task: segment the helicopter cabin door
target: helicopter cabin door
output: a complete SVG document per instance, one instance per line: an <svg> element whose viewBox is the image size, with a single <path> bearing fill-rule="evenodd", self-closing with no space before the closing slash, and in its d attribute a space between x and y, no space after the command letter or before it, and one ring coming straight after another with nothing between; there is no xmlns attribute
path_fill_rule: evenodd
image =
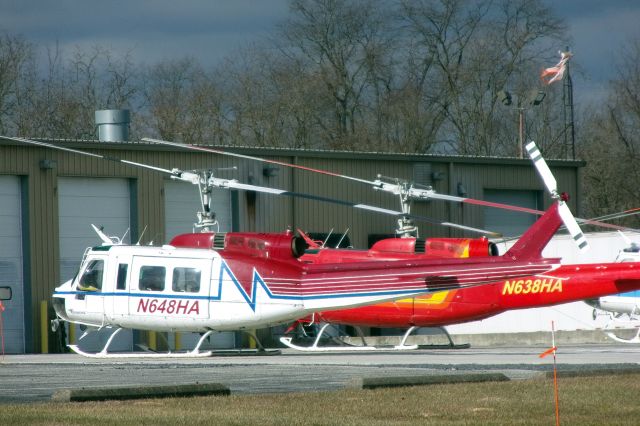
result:
<svg viewBox="0 0 640 426"><path fill-rule="evenodd" d="M131 277L128 307L130 315L152 318L181 318L204 319L209 318L209 292L211 276L211 259L193 258L187 258L134 256L131 267Z"/></svg>
<svg viewBox="0 0 640 426"><path fill-rule="evenodd" d="M131 265L131 256L117 256L115 259L115 284L110 284L115 286L110 289L112 296L112 315L114 318L118 318L129 315L129 304L128 302L131 283L130 275Z"/></svg>
<svg viewBox="0 0 640 426"><path fill-rule="evenodd" d="M77 313L83 315L85 320L90 321L102 322L104 318L104 303L103 286L104 282L106 257L99 256L88 259L80 273L76 285L76 295L70 302L70 308Z"/></svg>

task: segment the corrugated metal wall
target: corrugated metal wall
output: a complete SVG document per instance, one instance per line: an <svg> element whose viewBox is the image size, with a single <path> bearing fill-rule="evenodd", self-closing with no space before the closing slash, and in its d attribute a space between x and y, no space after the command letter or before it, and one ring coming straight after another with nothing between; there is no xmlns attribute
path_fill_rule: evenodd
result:
<svg viewBox="0 0 640 426"><path fill-rule="evenodd" d="M25 283L30 312L32 336L27 336L28 351L37 351L39 347L39 301L48 300L59 276L57 176L115 177L128 178L132 181L134 214L131 240L135 241L143 228L147 227L143 243L164 235L164 207L163 188L166 175L113 162L45 148L19 145L0 138L0 174L21 176L26 180L28 241L25 260ZM234 149L240 152L375 181L377 174L412 181L416 176L426 184L431 183L438 192L457 194L457 185L461 182L470 198L483 198L483 189L541 189L542 185L528 160L322 152L257 149ZM205 153L163 148L142 144L100 144L93 142L63 142L65 146L170 169L213 169L218 177L237 179L241 182L283 189L399 210L400 205L397 197L374 190L367 185L330 176L278 166L270 174L264 173L265 163ZM349 235L354 246L364 248L369 234L393 233L396 226L395 218L315 201L238 192L238 222L234 227L241 231L280 232L291 226L311 232L327 232L333 228L335 233L341 233L350 228ZM416 203L412 213L478 227L483 227L483 211L478 207L434 201ZM575 195L570 204L574 212L579 193L578 170L582 162L550 162L561 189ZM458 236L458 232L419 223L421 236ZM47 170L40 167L40 160L55 160L56 166ZM234 171L216 171L233 166L239 167Z"/></svg>

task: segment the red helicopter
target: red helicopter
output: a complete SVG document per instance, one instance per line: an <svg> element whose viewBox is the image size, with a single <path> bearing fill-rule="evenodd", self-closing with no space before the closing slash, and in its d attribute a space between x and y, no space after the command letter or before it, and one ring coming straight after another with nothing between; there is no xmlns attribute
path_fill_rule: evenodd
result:
<svg viewBox="0 0 640 426"><path fill-rule="evenodd" d="M541 274L495 282L480 288L457 289L401 300L352 309L319 312L299 321L299 325L318 323L324 323L310 347L293 344L291 337L282 337L281 342L289 347L303 351L362 350L377 350L375 346L367 346L363 334L359 332L365 346L318 346L323 334L330 325L347 325L357 327L408 328L397 346L383 348L398 350L416 349L418 345L406 345L406 340L412 332L421 327L439 327L484 319L508 310L541 307L601 297L640 289L640 263L635 260L624 263L576 264L561 266L551 274ZM460 258L493 256L497 254L497 247L485 238L473 239L434 238L423 240L415 238L382 240L372 247L367 255L379 258ZM308 251L301 259L313 263L357 260L348 250ZM542 158L534 145L530 144L526 148L552 194L557 194L556 184ZM443 329L453 347L453 342L447 332ZM601 225L599 221L587 221Z"/></svg>
<svg viewBox="0 0 640 426"><path fill-rule="evenodd" d="M329 325L348 325L356 327L408 328L397 346L385 350L416 349L417 345L405 345L408 336L419 327L439 327L484 319L508 310L541 307L617 294L640 289L640 263L613 263L562 265L551 273L541 274L495 282L480 288L454 289L433 294L357 308L320 312L299 321L301 325L317 323L322 325L313 343L305 347L294 344L291 337L282 337L280 342L295 349L305 351L355 350L375 350L373 346L319 346L320 339ZM462 240L457 244L451 241L443 242L434 239L425 241L426 246L448 246L449 250L444 250L435 255L479 257L487 256L487 243L481 251L477 251L483 244L481 239ZM377 255L395 257L402 254L413 257L430 256L409 251L403 253L401 249L411 249L410 244L394 246L385 245L375 245L370 249ZM306 261L312 261L306 254L302 259ZM444 331L452 345L451 337Z"/></svg>
<svg viewBox="0 0 640 426"><path fill-rule="evenodd" d="M340 346L336 348L317 346L324 331L331 323L354 326L409 328L395 349L414 349L405 343L408 336L418 327L437 327L487 318L507 310L546 306L593 298L633 290L640 288L640 272L637 264L608 263L604 264L562 265L552 275L544 274L495 282L479 288L455 289L413 298L356 308L315 313L297 323L324 323L313 344L308 347L295 346L290 337L280 338L283 344L299 350L369 350L377 348L369 346ZM540 215L545 212L525 208L435 193L431 188L419 189L405 183L388 183L381 180L369 181L326 171L238 154L229 153L207 147L186 145L152 139L148 141L177 147L237 156L349 179L372 185L374 189L386 191L400 196L404 216L398 220L397 235L404 238L386 239L378 242L367 251L347 249L329 249L302 234L310 246L300 260L310 264L359 262L369 260L395 260L466 258L486 258L499 255L497 246L485 238L472 239L436 238L420 239L409 215L412 200L434 198L513 210ZM526 148L552 197L559 199L556 182L535 144L530 142ZM569 230L582 250L586 246L579 228L570 221ZM601 222L579 219L577 221L617 229L622 228ZM565 218L570 214L561 199L557 206ZM533 245L522 250L536 250Z"/></svg>
<svg viewBox="0 0 640 426"><path fill-rule="evenodd" d="M196 348L183 356L203 356L198 350L204 338L214 331L253 329L286 323L314 312L358 306L423 294L464 288L539 274L550 274L559 267L559 259L543 259L541 252L561 224L565 224L581 249L587 249L587 243L569 209L560 197L505 255L459 258L374 255L366 250L347 261L325 258L325 262L311 262L304 259L308 247L304 237L287 232L278 234L252 233L213 233L207 231L215 222L208 196L212 187L242 189L283 195L312 196L240 183L235 180L214 178L209 171L202 173L171 170L22 138L6 138L19 142L91 156L169 174L174 178L200 185L204 211L199 214L199 226L204 232L176 236L168 246L154 247L121 244L102 235L104 244L86 251L78 276L55 289L53 296L53 305L59 320L82 324L90 329L113 328L114 332L100 353L90 355L74 345L70 347L82 355L105 357L113 337L123 328L163 331L188 331L205 333ZM396 212L358 204L357 207L398 216L406 223L415 218L406 211ZM321 199L325 201L347 203L341 200Z"/></svg>

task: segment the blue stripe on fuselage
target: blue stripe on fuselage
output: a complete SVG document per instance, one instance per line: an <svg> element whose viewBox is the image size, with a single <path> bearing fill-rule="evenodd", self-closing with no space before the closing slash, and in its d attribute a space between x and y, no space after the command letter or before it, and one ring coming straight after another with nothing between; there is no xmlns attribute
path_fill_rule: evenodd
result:
<svg viewBox="0 0 640 426"><path fill-rule="evenodd" d="M405 295L408 297L419 294L424 293L424 290L392 290L371 292L353 293L339 293L308 295L274 295L270 290L267 285L254 268L250 294L247 293L224 260L222 261L216 295L186 295L182 293L170 293L148 291L131 293L125 291L117 292L81 291L55 291L53 296L72 295L98 296L105 297L138 297L172 299L184 299L197 300L222 301L222 286L225 281L225 272L230 279L239 291L245 301L251 308L255 312L257 290L257 285L260 285L265 291L270 299L291 300L306 300L372 296L391 295Z"/></svg>
<svg viewBox="0 0 640 426"><path fill-rule="evenodd" d="M614 296L629 298L639 298L640 300L640 290L636 290L634 291L633 291L622 293L616 295Z"/></svg>

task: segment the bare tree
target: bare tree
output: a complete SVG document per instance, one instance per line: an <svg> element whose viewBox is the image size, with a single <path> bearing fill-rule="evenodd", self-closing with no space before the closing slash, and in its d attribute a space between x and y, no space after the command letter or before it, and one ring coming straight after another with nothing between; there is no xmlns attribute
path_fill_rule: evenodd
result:
<svg viewBox="0 0 640 426"><path fill-rule="evenodd" d="M209 143L223 139L223 135L221 119L222 110L221 95L213 78L209 76L194 58L185 58L178 60L163 61L151 67L145 74L146 85L144 91L147 109L146 119L148 128L155 134L165 139L181 141L187 143Z"/></svg>
<svg viewBox="0 0 640 426"><path fill-rule="evenodd" d="M128 107L134 114L134 131L183 142L410 152L440 152L487 155L514 155L518 111L504 109L496 97L497 91L508 88L523 100L526 90L537 84L537 71L557 49L557 40L564 34L562 24L540 0L420 0L388 2L369 0L290 0L290 15L271 40L240 52L216 70L209 73L193 58L167 60L143 69L134 65L130 53L119 57L99 46L87 51L76 50L69 60L57 47L48 51L49 67L43 77L28 55L21 76L10 94L0 85L0 126L7 122L7 102L13 102L13 126L23 131L59 137L90 137L94 135L93 113L95 109ZM552 140L559 120L549 101L540 110L528 112L528 133ZM544 149L551 150L554 143L541 141Z"/></svg>
<svg viewBox="0 0 640 426"><path fill-rule="evenodd" d="M289 147L324 147L322 137L317 136L324 134L324 124L327 111L331 111L332 103L325 98L319 100L318 93L324 92L324 86L319 78L298 59L272 53L274 49L270 49L262 45L255 45L242 50L228 62L218 74L224 76L223 86L226 93L226 108L229 117L228 124L229 137L228 142L235 145Z"/></svg>
<svg viewBox="0 0 640 426"><path fill-rule="evenodd" d="M57 44L47 48L47 62L45 67L37 65L34 55L27 61L16 85L16 99L12 114L15 128L19 134L49 137L76 138L95 138L94 111L98 109L115 108L127 108L136 110L137 83L135 79L135 68L129 55L118 57L108 50L98 46L89 51L75 50L68 59Z"/></svg>
<svg viewBox="0 0 640 426"><path fill-rule="evenodd" d="M518 93L524 93L524 87L536 80L536 74L531 73L533 63L547 57L541 53L549 49L548 42L562 37L564 29L559 19L540 1L487 1L470 2L459 0L419 0L402 2L402 9L407 28L415 46L413 64L420 64L422 78L433 95L424 97L427 101L435 104L445 119L434 120L434 125L439 126L438 137L448 150L463 154L495 155L514 154L504 137L502 116L496 94L507 86L513 85Z"/></svg>
<svg viewBox="0 0 640 426"><path fill-rule="evenodd" d="M580 146L580 156L588 162L584 175L585 191L585 206L588 214L595 216L637 207L640 202L640 190L637 183L640 178L640 171L637 166L640 158L640 40L636 39L630 42L620 54L619 75L610 85L611 94L609 101L604 111L594 111L581 129L583 136ZM640 225L640 221L636 216L626 223L636 227Z"/></svg>
<svg viewBox="0 0 640 426"><path fill-rule="evenodd" d="M33 57L33 46L21 37L7 34L0 34L0 134L15 133L15 110L20 90L22 76L27 72L28 66Z"/></svg>
<svg viewBox="0 0 640 426"><path fill-rule="evenodd" d="M322 136L330 141L330 146L334 148L345 148L350 146L352 139L359 129L359 121L363 121L365 96L372 83L371 72L380 62L379 57L388 41L389 34L384 5L370 0L345 1L341 0L292 0L290 4L291 16L282 27L281 34L285 41L279 49L288 57L301 62L307 70L305 76L312 76L320 80L325 88L310 101L320 105L332 104L331 114L319 110L316 115L317 123L324 131Z"/></svg>

